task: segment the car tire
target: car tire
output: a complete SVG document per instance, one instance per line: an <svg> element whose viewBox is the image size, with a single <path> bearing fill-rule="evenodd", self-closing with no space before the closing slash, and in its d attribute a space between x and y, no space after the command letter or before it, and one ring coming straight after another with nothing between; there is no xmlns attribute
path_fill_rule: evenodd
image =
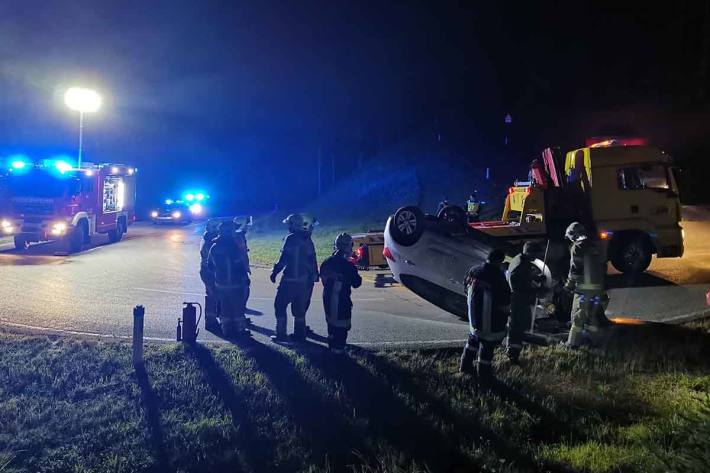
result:
<svg viewBox="0 0 710 473"><path fill-rule="evenodd" d="M403 246L410 246L416 243L421 236L424 230L424 214L417 206L407 206L401 208L396 211L392 219L390 227L390 234L395 242Z"/></svg>
<svg viewBox="0 0 710 473"><path fill-rule="evenodd" d="M14 236L14 245L17 250L23 250L23 251L28 249L30 245L30 243L25 237L19 236Z"/></svg>
<svg viewBox="0 0 710 473"><path fill-rule="evenodd" d="M67 241L68 249L69 253L76 253L81 251L83 246L84 240L85 231L81 223L71 230L71 231L67 236Z"/></svg>
<svg viewBox="0 0 710 473"><path fill-rule="evenodd" d="M450 205L445 207L438 213L437 217L442 220L452 225L464 227L467 222L467 214L460 206Z"/></svg>
<svg viewBox="0 0 710 473"><path fill-rule="evenodd" d="M652 249L648 239L641 236L633 236L624 239L618 244L613 246L614 249L611 255L611 262L615 269L625 274L640 274L648 268L651 262L652 256Z"/></svg>

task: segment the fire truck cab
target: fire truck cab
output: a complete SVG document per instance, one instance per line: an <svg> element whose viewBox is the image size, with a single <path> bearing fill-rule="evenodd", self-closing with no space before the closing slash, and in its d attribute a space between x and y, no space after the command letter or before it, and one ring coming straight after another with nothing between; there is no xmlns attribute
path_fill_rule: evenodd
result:
<svg viewBox="0 0 710 473"><path fill-rule="evenodd" d="M107 234L111 242L119 242L135 219L136 168L122 164L103 164L83 163L80 168L75 168L66 161L46 160L40 163L25 161L13 161L7 172L0 176L0 233L4 236L12 236L17 249L26 249L31 242L60 240L66 244L68 252L78 252L96 234Z"/></svg>

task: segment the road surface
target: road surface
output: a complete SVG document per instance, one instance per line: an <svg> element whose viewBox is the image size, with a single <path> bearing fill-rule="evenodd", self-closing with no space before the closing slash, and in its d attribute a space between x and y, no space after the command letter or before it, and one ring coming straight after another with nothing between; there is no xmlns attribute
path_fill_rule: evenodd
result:
<svg viewBox="0 0 710 473"><path fill-rule="evenodd" d="M94 334L109 337L130 337L132 329L132 308L139 304L146 307L145 336L152 339L173 340L183 301L203 301L203 287L198 275L201 229L195 225L183 227L159 227L137 223L132 226L125 240L115 245L99 238L91 248L73 256L55 256L56 243L34 245L26 252L11 250L0 241L0 325L22 329ZM354 313L349 342L369 347L430 346L457 344L465 339L468 325L391 282L387 274L363 271L364 286L354 291ZM661 321L706 311L705 293L710 286L710 222L687 222L688 246L684 259L655 260L648 274L632 282L618 275L610 275L611 299L610 312L615 315ZM268 280L269 268L254 267L249 310L254 326L254 336L264 341L274 327L273 300L276 287ZM317 283L307 321L317 334L326 335L320 284ZM220 340L202 329L201 340Z"/></svg>

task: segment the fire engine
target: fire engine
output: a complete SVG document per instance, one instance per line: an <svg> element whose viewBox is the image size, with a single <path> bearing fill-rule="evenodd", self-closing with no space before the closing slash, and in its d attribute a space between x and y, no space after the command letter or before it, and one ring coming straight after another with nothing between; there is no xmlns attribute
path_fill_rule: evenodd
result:
<svg viewBox="0 0 710 473"><path fill-rule="evenodd" d="M16 249L27 249L32 242L59 240L66 244L68 252L79 252L85 244L89 244L92 236L96 234L107 234L111 242L120 241L135 218L136 168L123 164L105 164L83 163L79 169L72 166L69 160L61 159L44 160L36 163L24 157L11 159L6 171L0 177L0 236L13 237Z"/></svg>

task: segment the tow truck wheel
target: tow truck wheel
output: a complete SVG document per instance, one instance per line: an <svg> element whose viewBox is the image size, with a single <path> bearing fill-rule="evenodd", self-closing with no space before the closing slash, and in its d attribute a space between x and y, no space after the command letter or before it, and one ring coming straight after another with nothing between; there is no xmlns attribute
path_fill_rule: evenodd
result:
<svg viewBox="0 0 710 473"><path fill-rule="evenodd" d="M14 245L17 250L26 250L30 247L30 242L25 238L21 236L14 236Z"/></svg>
<svg viewBox="0 0 710 473"><path fill-rule="evenodd" d="M613 266L620 272L630 274L639 274L645 271L651 263L652 255L652 251L650 243L644 238L640 236L634 236L623 240L616 245L611 255L611 261Z"/></svg>
<svg viewBox="0 0 710 473"><path fill-rule="evenodd" d="M417 242L424 230L424 215L418 207L412 206L399 208L394 214L390 228L391 235L395 242L403 246L410 246Z"/></svg>

